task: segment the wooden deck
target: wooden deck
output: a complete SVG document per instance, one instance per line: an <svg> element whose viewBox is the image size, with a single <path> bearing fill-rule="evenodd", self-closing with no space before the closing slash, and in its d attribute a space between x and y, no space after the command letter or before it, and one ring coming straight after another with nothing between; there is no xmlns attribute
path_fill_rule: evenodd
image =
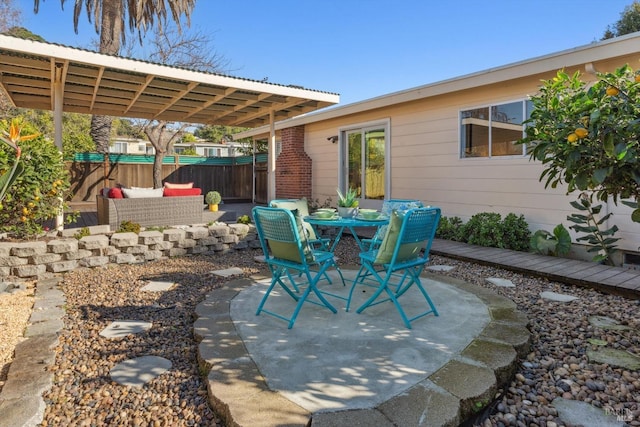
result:
<svg viewBox="0 0 640 427"><path fill-rule="evenodd" d="M476 246L458 242L436 239L431 249L432 253L456 259L500 267L508 270L547 278L553 281L592 288L607 293L616 294L635 299L640 299L640 270L636 270L597 264L590 262L535 254L511 250ZM203 215L203 223L218 220L233 222L241 215L250 214L253 205L249 203L228 203L220 206L221 210L216 213L205 211ZM87 203L86 205L77 205L73 208L81 212L75 224L66 225L66 228L86 227L97 225L97 216L94 204Z"/></svg>
<svg viewBox="0 0 640 427"><path fill-rule="evenodd" d="M509 270L547 278L554 281L592 288L607 293L616 294L635 299L640 299L640 271L631 269L603 265L590 262L510 250L469 245L465 243L436 239L432 246L431 253L457 259L495 266Z"/></svg>

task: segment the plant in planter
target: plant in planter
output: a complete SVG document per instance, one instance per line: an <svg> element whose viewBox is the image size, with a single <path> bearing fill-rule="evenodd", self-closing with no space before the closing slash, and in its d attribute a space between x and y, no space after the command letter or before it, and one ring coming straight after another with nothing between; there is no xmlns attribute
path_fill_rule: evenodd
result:
<svg viewBox="0 0 640 427"><path fill-rule="evenodd" d="M358 195L356 189L349 187L346 193L343 194L339 188L337 189L338 201L338 212L341 217L348 217L353 216L359 204L357 199Z"/></svg>
<svg viewBox="0 0 640 427"><path fill-rule="evenodd" d="M205 202L209 205L209 210L214 212L219 210L218 209L218 205L221 201L221 196L219 192L215 191L210 191L206 194L205 198Z"/></svg>

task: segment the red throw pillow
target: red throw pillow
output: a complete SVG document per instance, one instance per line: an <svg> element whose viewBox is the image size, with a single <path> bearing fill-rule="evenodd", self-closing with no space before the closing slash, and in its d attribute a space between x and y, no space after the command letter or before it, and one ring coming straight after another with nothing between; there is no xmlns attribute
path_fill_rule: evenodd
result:
<svg viewBox="0 0 640 427"><path fill-rule="evenodd" d="M121 188L120 188L114 187L116 188L111 188L108 193L108 197L111 198L120 199L124 198L124 195Z"/></svg>
<svg viewBox="0 0 640 427"><path fill-rule="evenodd" d="M164 188L163 194L165 197L188 196L196 196L201 195L201 188L188 188L184 189L172 188Z"/></svg>

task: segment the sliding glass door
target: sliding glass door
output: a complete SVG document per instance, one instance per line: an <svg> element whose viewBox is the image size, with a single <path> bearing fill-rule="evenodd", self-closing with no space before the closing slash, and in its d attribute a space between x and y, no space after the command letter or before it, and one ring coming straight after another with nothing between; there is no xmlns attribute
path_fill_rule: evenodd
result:
<svg viewBox="0 0 640 427"><path fill-rule="evenodd" d="M343 189L350 187L357 190L361 203L370 200L383 200L386 194L387 170L386 164L387 152L387 125L374 126L352 129L344 131L343 162L343 174L341 181Z"/></svg>

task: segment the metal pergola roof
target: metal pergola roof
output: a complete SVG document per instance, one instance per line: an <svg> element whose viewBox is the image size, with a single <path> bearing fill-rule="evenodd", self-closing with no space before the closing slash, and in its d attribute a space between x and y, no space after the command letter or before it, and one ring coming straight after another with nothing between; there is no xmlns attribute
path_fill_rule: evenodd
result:
<svg viewBox="0 0 640 427"><path fill-rule="evenodd" d="M256 127L304 114L340 102L337 94L228 76L219 74L194 71L127 58L112 56L76 48L0 35L0 85L16 107L49 110L60 108L65 112L70 112L204 124Z"/></svg>

